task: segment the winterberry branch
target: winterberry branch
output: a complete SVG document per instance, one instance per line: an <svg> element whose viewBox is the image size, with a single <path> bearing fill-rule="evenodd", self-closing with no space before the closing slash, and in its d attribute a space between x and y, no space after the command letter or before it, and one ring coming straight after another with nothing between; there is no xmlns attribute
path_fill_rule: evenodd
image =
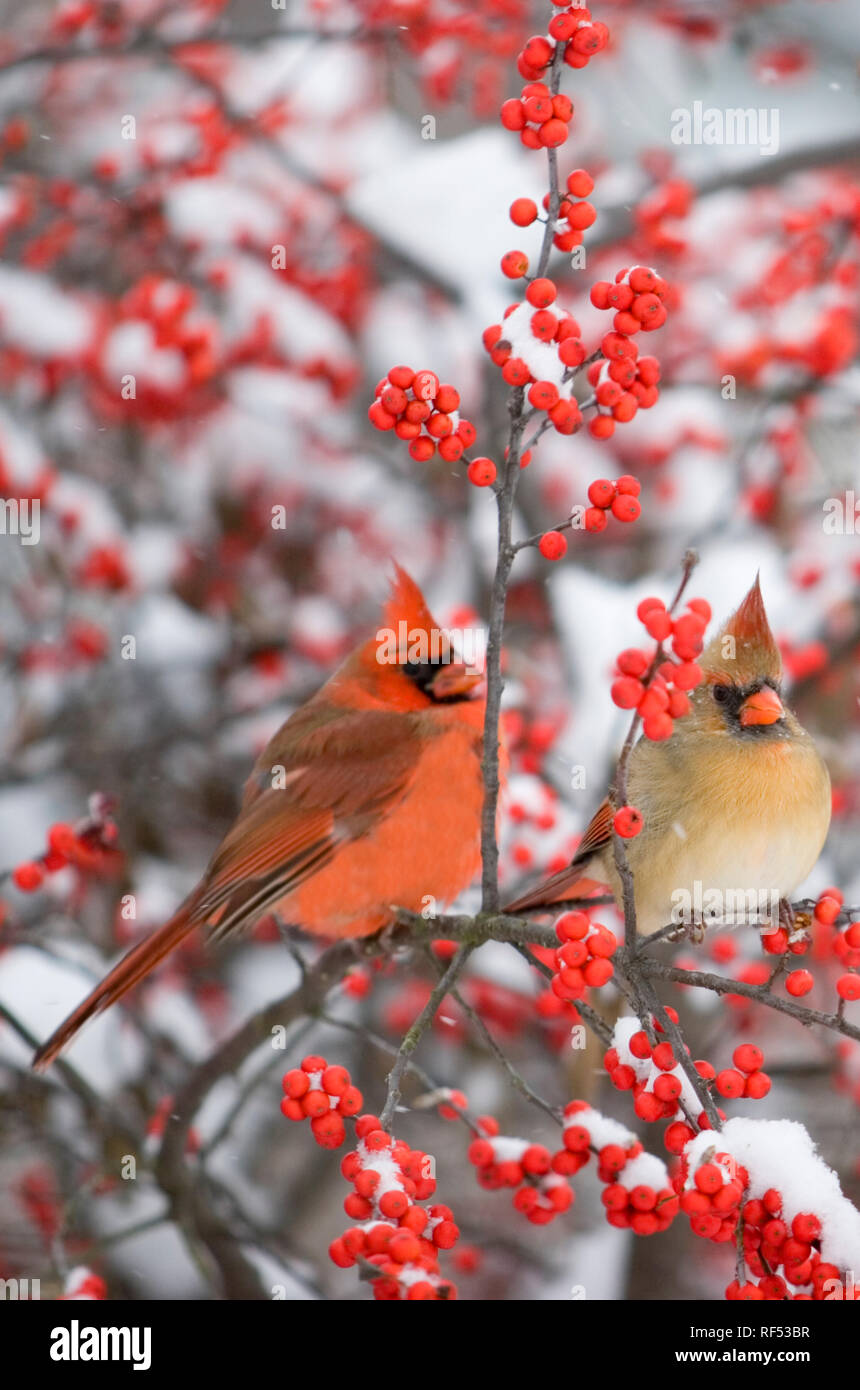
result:
<svg viewBox="0 0 860 1390"><path fill-rule="evenodd" d="M771 993L769 981L762 985L755 985L702 971L691 971L667 965L647 957L639 953L636 967L644 975L669 981L676 984L707 989L720 995L736 995L788 1015L807 1027L816 1024L823 1026L860 1042L860 1027L848 1023L839 1012L828 1014Z"/></svg>
<svg viewBox="0 0 860 1390"><path fill-rule="evenodd" d="M613 824L612 838L614 863L622 885L622 904L626 942L632 946L637 940L638 932L636 919L633 877L629 864L624 840ZM638 708L633 715L618 761L613 785L610 791L610 807L614 813L627 804L627 773L629 760L640 728L641 718ZM684 557L681 580L667 612L673 613L681 599L698 560L698 556L695 551L689 550ZM660 640L642 684L647 688L665 657L663 644Z"/></svg>
<svg viewBox="0 0 860 1390"><path fill-rule="evenodd" d="M405 1035L400 1045L394 1065L387 1079L387 1093L385 1103L380 1115L380 1124L383 1129L390 1129L393 1117L401 1097L400 1084L411 1058L426 1029L433 1019L440 1005L465 966L473 948L469 944L460 947L434 988L424 1007Z"/></svg>

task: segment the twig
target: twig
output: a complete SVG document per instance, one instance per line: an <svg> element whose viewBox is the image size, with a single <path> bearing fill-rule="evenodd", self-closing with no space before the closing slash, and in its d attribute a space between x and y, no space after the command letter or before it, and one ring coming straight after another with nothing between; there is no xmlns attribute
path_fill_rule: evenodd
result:
<svg viewBox="0 0 860 1390"><path fill-rule="evenodd" d="M380 1118L382 1128L389 1129L394 1114L401 1097L400 1084L414 1051L417 1047L423 1034L435 1015L443 999L450 991L472 952L473 947L466 945L460 947L434 988L424 1007L407 1032L400 1045L394 1065L387 1079L387 1096Z"/></svg>

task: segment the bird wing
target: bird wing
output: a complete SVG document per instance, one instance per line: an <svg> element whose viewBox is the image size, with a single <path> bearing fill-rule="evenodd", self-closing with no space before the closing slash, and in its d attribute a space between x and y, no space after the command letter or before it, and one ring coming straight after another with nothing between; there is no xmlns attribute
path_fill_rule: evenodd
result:
<svg viewBox="0 0 860 1390"><path fill-rule="evenodd" d="M517 912L544 907L570 899L589 896L605 885L605 878L593 879L583 872L595 855L611 842L613 818L609 802L607 798L594 814L570 864L530 891L505 906L506 911Z"/></svg>
<svg viewBox="0 0 860 1390"><path fill-rule="evenodd" d="M359 838L399 803L410 787L423 743L414 717L396 712L369 710L347 712L311 705L298 710L264 749L248 782L240 813L209 865L194 913L198 920L207 921L219 936L257 919L329 861L340 844Z"/></svg>
<svg viewBox="0 0 860 1390"><path fill-rule="evenodd" d="M611 842L613 825L613 814L607 797L601 804L593 816L577 849L572 864L580 864L595 853L607 846Z"/></svg>

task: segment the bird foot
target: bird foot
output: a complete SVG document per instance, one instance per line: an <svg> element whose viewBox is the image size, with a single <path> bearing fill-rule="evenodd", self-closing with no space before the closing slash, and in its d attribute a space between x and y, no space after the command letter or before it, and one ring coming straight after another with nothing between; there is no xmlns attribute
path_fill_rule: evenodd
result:
<svg viewBox="0 0 860 1390"><path fill-rule="evenodd" d="M707 927L701 917L693 917L690 921L679 924L676 930L670 933L667 939L674 942L686 940L693 944L700 945L705 939Z"/></svg>

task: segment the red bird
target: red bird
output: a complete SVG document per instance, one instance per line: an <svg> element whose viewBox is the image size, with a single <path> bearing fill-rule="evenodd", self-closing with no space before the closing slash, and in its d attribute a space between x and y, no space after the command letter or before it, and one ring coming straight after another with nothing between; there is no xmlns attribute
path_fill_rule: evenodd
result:
<svg viewBox="0 0 860 1390"><path fill-rule="evenodd" d="M133 947L34 1055L34 1068L46 1069L90 1018L118 1001L194 930L201 927L213 938L238 935L269 912L317 937L340 938L367 936L392 923L396 906L418 911L430 895L444 905L471 882L480 865L480 828L483 788L481 765L485 700L475 692L483 677L459 662L412 579L397 566L391 597L384 609L382 629L355 650L319 691L287 719L262 751L246 784L240 812L198 884L168 923Z"/></svg>

